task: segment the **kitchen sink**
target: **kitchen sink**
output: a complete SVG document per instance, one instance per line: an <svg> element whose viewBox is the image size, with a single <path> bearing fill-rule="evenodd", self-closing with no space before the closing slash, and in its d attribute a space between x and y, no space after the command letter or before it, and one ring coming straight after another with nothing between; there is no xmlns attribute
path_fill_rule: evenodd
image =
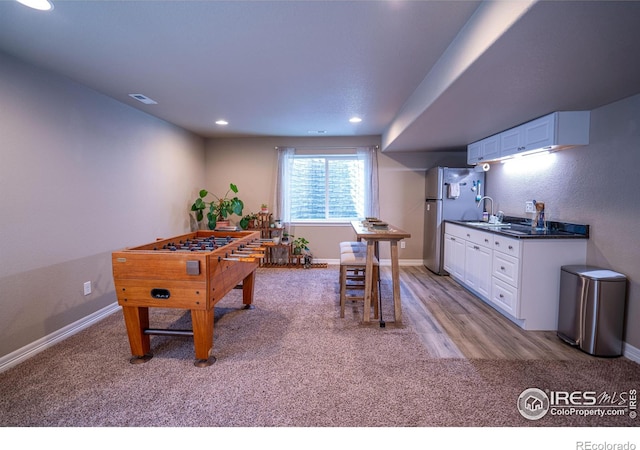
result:
<svg viewBox="0 0 640 450"><path fill-rule="evenodd" d="M493 223L477 221L478 222L465 222L466 224L479 227L490 228L510 227L512 225L509 223Z"/></svg>
<svg viewBox="0 0 640 450"><path fill-rule="evenodd" d="M529 231L521 231L510 229L506 229L508 230L503 230L505 233L519 235L526 235L530 234Z"/></svg>

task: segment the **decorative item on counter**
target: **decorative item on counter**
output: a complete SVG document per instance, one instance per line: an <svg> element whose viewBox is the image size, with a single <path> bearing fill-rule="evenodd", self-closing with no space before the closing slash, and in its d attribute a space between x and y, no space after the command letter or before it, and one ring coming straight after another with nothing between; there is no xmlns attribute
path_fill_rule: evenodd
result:
<svg viewBox="0 0 640 450"><path fill-rule="evenodd" d="M533 227L538 230L542 230L546 229L545 214L545 202L537 202L536 200L532 200L536 210L536 214L535 218L533 222Z"/></svg>
<svg viewBox="0 0 640 450"><path fill-rule="evenodd" d="M371 217L367 217L362 223L363 223L363 225L369 229L382 230L388 230L388 224L377 218Z"/></svg>
<svg viewBox="0 0 640 450"><path fill-rule="evenodd" d="M478 181L474 182L474 186L476 187L476 202L480 202L482 198L481 191L481 186L482 182L480 180L476 180Z"/></svg>
<svg viewBox="0 0 640 450"><path fill-rule="evenodd" d="M372 223L371 224L371 229L376 230L388 230L388 223L381 221L377 221Z"/></svg>
<svg viewBox="0 0 640 450"><path fill-rule="evenodd" d="M261 212L264 213L268 213L268 207L266 203L262 203L261 206Z"/></svg>

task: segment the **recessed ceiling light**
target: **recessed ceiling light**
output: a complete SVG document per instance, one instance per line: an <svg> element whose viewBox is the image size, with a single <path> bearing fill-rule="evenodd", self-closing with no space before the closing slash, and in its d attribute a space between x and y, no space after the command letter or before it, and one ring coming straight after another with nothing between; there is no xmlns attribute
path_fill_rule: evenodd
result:
<svg viewBox="0 0 640 450"><path fill-rule="evenodd" d="M225 120L217 120L215 123L218 125L225 126L223 125L228 125L228 122Z"/></svg>
<svg viewBox="0 0 640 450"><path fill-rule="evenodd" d="M48 11L53 9L53 3L47 0L16 0L20 3L31 8L43 11Z"/></svg>
<svg viewBox="0 0 640 450"><path fill-rule="evenodd" d="M145 104L157 104L157 102L149 98L142 94L127 94L131 97Z"/></svg>
<svg viewBox="0 0 640 450"><path fill-rule="evenodd" d="M328 132L325 130L308 130L308 134L325 134Z"/></svg>
<svg viewBox="0 0 640 450"><path fill-rule="evenodd" d="M359 117L355 116L353 117L348 120L352 123L358 123L362 121L363 120Z"/></svg>

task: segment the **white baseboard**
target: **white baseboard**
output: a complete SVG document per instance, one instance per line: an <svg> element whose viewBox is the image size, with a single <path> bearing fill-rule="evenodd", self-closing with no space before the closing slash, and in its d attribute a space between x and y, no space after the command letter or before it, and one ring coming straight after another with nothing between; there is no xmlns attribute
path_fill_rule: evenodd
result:
<svg viewBox="0 0 640 450"><path fill-rule="evenodd" d="M640 364L640 349L634 347L629 344L625 343L623 343L623 356L639 364Z"/></svg>
<svg viewBox="0 0 640 450"><path fill-rule="evenodd" d="M408 259L400 259L399 262L399 266L420 266L424 265L423 261L422 259L418 260ZM314 258L313 261L315 263L325 263L329 265L340 265L340 259L318 259ZM391 266L391 259L382 259L379 263L383 266Z"/></svg>
<svg viewBox="0 0 640 450"><path fill-rule="evenodd" d="M0 358L0 374L63 340L96 323L120 309L120 307L115 301L114 303L95 312L73 323L11 353Z"/></svg>

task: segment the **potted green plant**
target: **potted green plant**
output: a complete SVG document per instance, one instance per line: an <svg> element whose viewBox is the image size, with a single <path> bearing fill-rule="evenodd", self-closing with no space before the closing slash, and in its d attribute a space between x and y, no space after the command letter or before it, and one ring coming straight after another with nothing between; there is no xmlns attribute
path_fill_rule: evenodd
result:
<svg viewBox="0 0 640 450"><path fill-rule="evenodd" d="M255 222L259 216L255 213L251 213L246 215L240 220L240 225L243 230L256 228L255 227Z"/></svg>
<svg viewBox="0 0 640 450"><path fill-rule="evenodd" d="M297 237L299 238L294 239L292 244L293 248L293 253L297 255L302 254L305 252L309 251L308 245L309 241L302 237Z"/></svg>
<svg viewBox="0 0 640 450"><path fill-rule="evenodd" d="M191 211L196 212L196 218L198 222L202 221L204 217L204 211L208 206L208 212L206 213L208 229L214 230L218 221L227 220L228 217L234 214L241 216L244 205L242 201L236 196L230 197L231 192L238 194L238 187L231 182L229 189L223 197L219 197L211 193L214 199L210 201L206 201L206 197L210 194L207 190L203 189L199 192L199 196L191 206Z"/></svg>

